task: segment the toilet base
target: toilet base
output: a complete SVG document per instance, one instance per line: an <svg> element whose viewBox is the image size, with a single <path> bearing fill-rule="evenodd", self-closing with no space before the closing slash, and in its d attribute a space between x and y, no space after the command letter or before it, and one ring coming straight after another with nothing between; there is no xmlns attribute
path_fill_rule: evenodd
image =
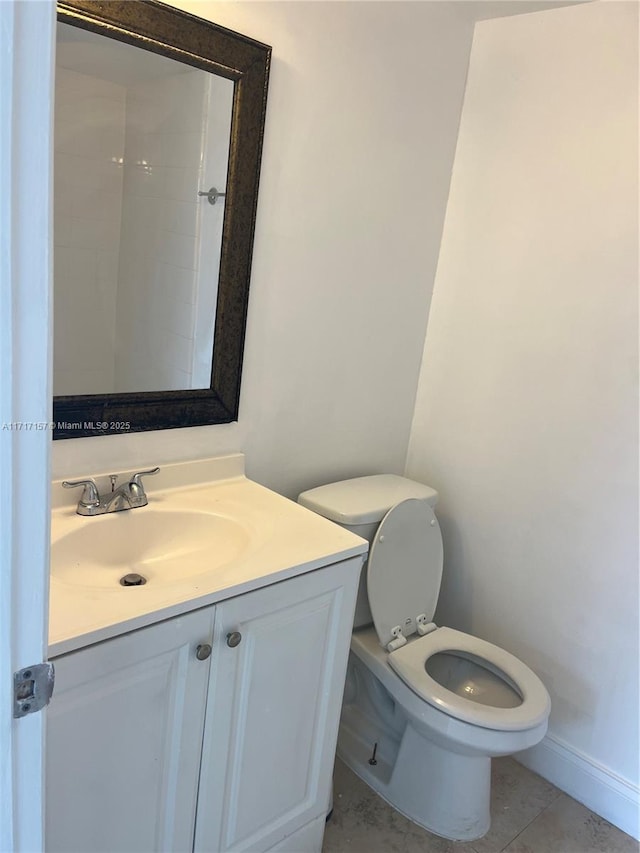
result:
<svg viewBox="0 0 640 853"><path fill-rule="evenodd" d="M416 697L418 716L415 720L352 651L349 660L338 739L337 754L353 771L395 809L430 832L450 840L472 841L485 835L490 825L491 754L474 744L465 748L451 739L451 731L439 732L425 721L424 712L430 710ZM412 700L413 696L394 675L391 681Z"/></svg>
<svg viewBox="0 0 640 853"><path fill-rule="evenodd" d="M493 728L476 725L444 713L418 695L391 669L386 652L379 644L373 630L365 629L353 634L347 672L338 740L338 754L351 769L397 810L427 830L450 840L470 841L481 837L489 830L490 822L491 758L515 753L538 743L547 731L547 717L532 720L532 727L523 729Z"/></svg>
<svg viewBox="0 0 640 853"><path fill-rule="evenodd" d="M337 754L357 775L397 811L432 833L451 840L472 841L484 836L490 827L490 785L491 757L459 754L445 749L422 736L407 724L401 737L397 740L381 727L377 727L373 721L364 719L353 706L344 708L339 734ZM377 744L375 763L370 763L373 743Z"/></svg>

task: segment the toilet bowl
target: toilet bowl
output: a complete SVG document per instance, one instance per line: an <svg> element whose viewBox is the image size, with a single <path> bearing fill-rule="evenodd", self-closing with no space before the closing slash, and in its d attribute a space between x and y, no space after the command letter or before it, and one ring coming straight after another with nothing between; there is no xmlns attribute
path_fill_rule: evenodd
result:
<svg viewBox="0 0 640 853"><path fill-rule="evenodd" d="M448 839L466 841L481 837L489 829L490 758L523 750L539 742L546 732L550 706L549 694L539 678L519 659L495 645L465 633L432 623L442 577L443 551L439 526L433 510L438 494L427 486L393 475L377 475L332 484L302 493L298 502L370 540L369 558L363 570L356 610L338 740L338 755L392 806L418 824Z"/></svg>

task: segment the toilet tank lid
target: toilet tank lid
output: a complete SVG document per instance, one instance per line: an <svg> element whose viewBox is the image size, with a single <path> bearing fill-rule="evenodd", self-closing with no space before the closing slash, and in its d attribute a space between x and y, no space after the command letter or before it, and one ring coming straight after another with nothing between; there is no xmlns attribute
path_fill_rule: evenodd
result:
<svg viewBox="0 0 640 853"><path fill-rule="evenodd" d="M437 504L438 493L428 486L397 475L389 474L360 477L329 484L306 491L299 495L298 502L302 505L331 520L344 525L355 525L379 522L394 505L411 498L425 500L432 508Z"/></svg>

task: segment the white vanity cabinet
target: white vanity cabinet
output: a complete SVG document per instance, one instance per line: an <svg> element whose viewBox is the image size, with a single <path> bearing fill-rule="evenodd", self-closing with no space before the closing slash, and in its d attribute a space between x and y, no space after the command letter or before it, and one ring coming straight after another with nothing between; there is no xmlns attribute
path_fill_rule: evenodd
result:
<svg viewBox="0 0 640 853"><path fill-rule="evenodd" d="M47 719L47 790L46 851L132 853L207 851L320 851L324 826L361 557L356 557L224 600L214 605L55 658L56 684ZM203 645L212 645L211 655L200 661L205 652Z"/></svg>
<svg viewBox="0 0 640 853"><path fill-rule="evenodd" d="M46 813L45 846L48 853L89 853L93 851L138 853L191 850L210 659L199 660L196 655L197 645L212 642L214 608L209 607L55 658L55 692L47 711L46 736Z"/></svg>
<svg viewBox="0 0 640 853"><path fill-rule="evenodd" d="M329 797L338 724L361 560L356 559L269 586L218 605L216 617L215 656L212 666L205 730L194 851L265 851L274 848L296 852L320 849Z"/></svg>

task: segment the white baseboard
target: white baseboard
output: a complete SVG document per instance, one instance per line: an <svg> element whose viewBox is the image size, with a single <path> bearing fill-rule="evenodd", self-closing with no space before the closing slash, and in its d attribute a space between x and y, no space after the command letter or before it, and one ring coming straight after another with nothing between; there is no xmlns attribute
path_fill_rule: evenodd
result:
<svg viewBox="0 0 640 853"><path fill-rule="evenodd" d="M548 734L538 745L515 755L516 760L543 777L605 819L636 839L640 839L640 789L552 735Z"/></svg>

